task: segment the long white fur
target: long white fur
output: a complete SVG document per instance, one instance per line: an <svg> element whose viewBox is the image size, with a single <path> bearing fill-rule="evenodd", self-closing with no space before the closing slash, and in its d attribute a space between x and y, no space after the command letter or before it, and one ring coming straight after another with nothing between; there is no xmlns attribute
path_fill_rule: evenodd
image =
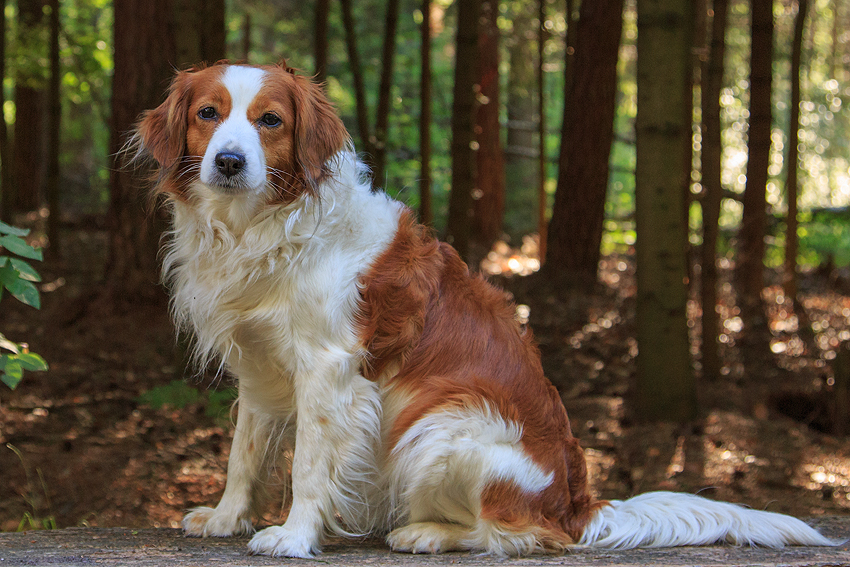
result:
<svg viewBox="0 0 850 567"><path fill-rule="evenodd" d="M723 542L734 544L780 548L786 545L805 545L828 546L837 544L800 520L786 515L750 509L740 505L715 501L689 494L659 491L642 494L625 501L611 501L610 505L599 510L588 524L579 543L593 547L610 548L661 547L693 545L705 545Z"/></svg>
<svg viewBox="0 0 850 567"><path fill-rule="evenodd" d="M520 424L508 421L487 405L438 410L421 418L404 433L391 456L381 450L397 414L413 400L413 393L386 384L398 370L393 368L375 384L358 374L366 353L357 334L358 280L393 240L402 208L382 194L372 192L354 155L346 150L332 159L333 175L318 188L319 199L305 194L286 205L267 205L267 197L273 189L265 180L265 160L257 131L247 118L246 109L262 84L264 71L239 66L226 69L223 80L232 98L232 111L214 135L202 162L199 178L189 188L187 201L173 201L173 227L165 250L164 273L172 292L172 309L176 323L195 337L194 354L202 365L217 358L239 379L238 415L224 495L216 508L196 508L183 519L188 535L221 536L252 532L251 517L258 512L266 470L281 444L294 444L291 487L293 503L286 523L259 531L248 544L253 553L309 558L319 550L325 530L346 534L396 528L386 539L394 549L418 552L476 549L498 554L528 554L541 548L535 531L515 533L480 517L480 495L489 480L508 481L533 494L552 483L552 472L541 469L523 450ZM652 493L600 509L588 526L580 543L608 547L676 545L725 541L775 546L785 543L828 545L832 543L795 519L668 493ZM248 161L245 191L223 191L207 184L214 177L212 156L223 149L242 151Z"/></svg>
<svg viewBox="0 0 850 567"><path fill-rule="evenodd" d="M335 176L320 187L321 201L306 194L287 205L269 206L262 191L248 191L233 196L197 181L190 187L189 203L173 202L173 227L163 263L171 289L174 317L180 326L194 330L196 355L202 363L219 356L239 380L239 415L225 495L216 510L201 509L187 515L183 527L192 535L226 535L247 531L266 452L256 441L276 425L295 422L295 443L292 470L293 504L285 525L256 534L249 547L256 553L307 557L318 551L325 527L339 533L370 530L372 521L366 499L376 479L376 457L380 436L380 398L378 387L358 374L364 354L355 326L359 302L358 278L393 239L401 207L382 194L372 193L353 155L345 152L335 158ZM238 134L242 151L260 144L244 112L257 89L235 88L226 81L233 100L233 110L224 124ZM258 78L243 72L236 82L255 84ZM216 136L207 153L220 150Z"/></svg>

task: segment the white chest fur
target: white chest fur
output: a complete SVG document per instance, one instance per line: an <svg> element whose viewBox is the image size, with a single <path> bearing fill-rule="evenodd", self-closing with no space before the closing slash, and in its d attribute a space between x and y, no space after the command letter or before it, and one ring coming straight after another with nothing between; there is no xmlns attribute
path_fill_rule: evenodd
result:
<svg viewBox="0 0 850 567"><path fill-rule="evenodd" d="M388 246L395 232L401 206L381 194L374 194L360 180L352 156L341 154L338 176L320 187L321 201L304 195L289 205L269 207L252 196L236 197L219 194L200 183L192 188L201 198L174 204L174 227L165 260L165 270L172 289L175 321L196 336L195 354L202 365L218 356L240 379L240 396L252 398L251 403L279 416L291 409L292 377L316 367L330 353L355 365L362 354L355 322L359 303L358 279Z"/></svg>

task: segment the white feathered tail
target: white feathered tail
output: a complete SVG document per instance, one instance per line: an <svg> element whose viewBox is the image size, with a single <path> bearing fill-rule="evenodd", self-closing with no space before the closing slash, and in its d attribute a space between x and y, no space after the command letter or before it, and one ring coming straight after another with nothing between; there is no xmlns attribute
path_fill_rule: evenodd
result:
<svg viewBox="0 0 850 567"><path fill-rule="evenodd" d="M623 501L611 501L610 505L599 509L586 527L579 544L604 548L669 547L673 546L706 545L722 542L734 544L778 548L789 545L835 546L841 543L829 539L800 520L783 514L755 510L739 505L714 501L687 493L651 492Z"/></svg>

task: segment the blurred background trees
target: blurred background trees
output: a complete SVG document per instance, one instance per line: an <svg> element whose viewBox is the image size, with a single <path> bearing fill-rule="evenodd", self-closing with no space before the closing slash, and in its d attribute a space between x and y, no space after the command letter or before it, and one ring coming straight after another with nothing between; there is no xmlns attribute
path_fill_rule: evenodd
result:
<svg viewBox="0 0 850 567"><path fill-rule="evenodd" d="M486 273L540 273L532 280L557 289L558 302L596 291L600 259L614 253L638 264L637 339L641 356L661 361L636 382L638 399L681 386L655 415L684 421L694 414L693 383L714 381L724 371L718 355L730 325L768 358L777 345L766 322L763 289L779 277L802 326L809 324L798 299L797 273L820 273L835 286L845 285L850 261L850 173L848 83L850 4L845 0L710 0L690 3L687 13L670 12L660 0L383 0L306 2L255 0L52 0L6 0L0 46L3 120L0 124L0 218L36 228L31 237L54 253L63 252L63 238L80 229L108 235L101 273L107 301L156 295L156 252L161 226L146 200L142 176L121 167L117 154L139 113L160 103L174 70L227 57L257 63L286 62L322 80L379 185L414 209L478 269L482 257ZM717 316L718 291L725 284L738 294L732 323ZM685 311L702 313L701 347L691 350L683 320ZM499 262L500 250L522 246L529 262ZM735 269L735 282L721 282L718 271ZM828 361L840 350L830 343L823 350ZM677 31L658 28L659 22L676 22Z"/></svg>

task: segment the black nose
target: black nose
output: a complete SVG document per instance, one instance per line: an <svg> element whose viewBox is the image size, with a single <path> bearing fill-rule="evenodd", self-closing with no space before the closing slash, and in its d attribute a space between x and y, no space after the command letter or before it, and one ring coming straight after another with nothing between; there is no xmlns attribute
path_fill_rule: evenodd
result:
<svg viewBox="0 0 850 567"><path fill-rule="evenodd" d="M215 158L215 163L219 172L228 178L232 177L240 172L244 168L246 163L245 156L241 154L233 152L219 152Z"/></svg>

